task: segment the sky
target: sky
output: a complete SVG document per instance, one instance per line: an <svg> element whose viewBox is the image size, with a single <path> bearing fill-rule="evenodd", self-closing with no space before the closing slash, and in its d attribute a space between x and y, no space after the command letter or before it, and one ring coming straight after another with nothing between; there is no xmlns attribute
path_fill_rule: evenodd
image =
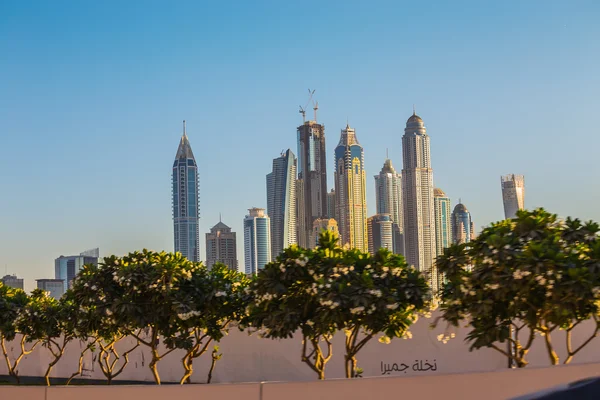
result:
<svg viewBox="0 0 600 400"><path fill-rule="evenodd" d="M594 0L468 1L189 1L5 1L0 2L0 267L25 279L27 289L33 289L35 279L54 277L54 258L99 246L102 257L146 248L172 251L171 169L185 118L189 138L199 167L200 183L201 232L207 232L220 218L238 233L238 258L243 268L243 219L249 207L266 207L266 175L283 148L297 153L296 128L303 120L297 109L306 104L310 87L319 103L318 119L326 128L329 187L333 187L333 151L348 120L364 148L369 215L375 213L374 176L381 170L387 150L397 170L402 169L401 136L414 104L430 135L434 181L455 203L460 199L467 206L478 229L503 218L500 175L513 173L525 175L527 208L543 207L560 215L600 221L600 165L598 161L600 114L600 3ZM205 243L201 235L201 257L205 257Z"/></svg>

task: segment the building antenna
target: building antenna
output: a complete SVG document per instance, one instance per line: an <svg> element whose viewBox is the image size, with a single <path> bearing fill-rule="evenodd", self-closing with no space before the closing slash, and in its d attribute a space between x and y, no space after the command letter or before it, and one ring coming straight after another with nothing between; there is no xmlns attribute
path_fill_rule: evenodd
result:
<svg viewBox="0 0 600 400"><path fill-rule="evenodd" d="M222 222L221 213L220 211L219 216L219 222Z"/></svg>
<svg viewBox="0 0 600 400"><path fill-rule="evenodd" d="M459 198L459 204L462 204L461 198Z"/></svg>
<svg viewBox="0 0 600 400"><path fill-rule="evenodd" d="M187 121L183 120L183 135L186 136L186 122Z"/></svg>
<svg viewBox="0 0 600 400"><path fill-rule="evenodd" d="M386 147L386 159L389 159L388 147L387 149Z"/></svg>
<svg viewBox="0 0 600 400"><path fill-rule="evenodd" d="M413 103L413 115L416 115L415 103L414 105Z"/></svg>

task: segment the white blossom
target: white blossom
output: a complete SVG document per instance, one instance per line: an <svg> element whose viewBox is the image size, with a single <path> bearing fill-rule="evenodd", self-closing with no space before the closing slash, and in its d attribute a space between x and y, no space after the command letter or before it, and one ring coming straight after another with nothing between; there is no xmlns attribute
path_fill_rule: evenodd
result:
<svg viewBox="0 0 600 400"><path fill-rule="evenodd" d="M351 314L357 314L364 311L364 307L362 306L357 307L353 308L350 310Z"/></svg>
<svg viewBox="0 0 600 400"><path fill-rule="evenodd" d="M391 343L391 339L387 336L383 336L378 339L378 340L380 343L387 344Z"/></svg>

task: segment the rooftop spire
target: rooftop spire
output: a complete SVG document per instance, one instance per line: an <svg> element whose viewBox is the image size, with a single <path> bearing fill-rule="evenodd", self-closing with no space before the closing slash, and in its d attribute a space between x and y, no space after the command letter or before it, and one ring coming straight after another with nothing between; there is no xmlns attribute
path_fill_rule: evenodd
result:
<svg viewBox="0 0 600 400"><path fill-rule="evenodd" d="M387 149L386 147L386 159L389 159L388 147Z"/></svg>
<svg viewBox="0 0 600 400"><path fill-rule="evenodd" d="M186 136L186 122L187 121L183 120L183 135Z"/></svg>
<svg viewBox="0 0 600 400"><path fill-rule="evenodd" d="M414 105L413 103L413 115L416 115L415 103Z"/></svg>

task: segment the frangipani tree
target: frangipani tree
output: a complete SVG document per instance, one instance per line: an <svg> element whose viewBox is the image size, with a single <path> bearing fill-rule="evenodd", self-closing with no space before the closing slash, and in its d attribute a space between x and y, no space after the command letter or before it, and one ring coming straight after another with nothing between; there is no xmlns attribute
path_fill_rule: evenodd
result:
<svg viewBox="0 0 600 400"><path fill-rule="evenodd" d="M194 269L189 278L178 282L174 294L174 302L177 308L176 334L165 338L165 344L170 349L184 349L185 353L182 362L184 369L184 374L180 380L181 384L188 382L193 372L193 360L204 354L213 341L220 341L222 337L228 333L229 327L235 324L243 317L245 310L244 294L249 282L245 274L233 270L223 264L217 263L209 270L204 267ZM210 380L216 361L221 357L216 346L217 351L213 351L211 367L209 374Z"/></svg>
<svg viewBox="0 0 600 400"><path fill-rule="evenodd" d="M345 360L347 377L355 377L357 372L356 355L377 333L383 333L382 341L387 342L394 337L409 337L408 327L416 320L418 312L426 310L429 289L423 276L413 268L408 268L402 256L395 256L384 250L380 251L375 257L357 250L339 248L337 234L325 231L320 236L318 247L312 251L293 246L285 250L276 262L269 264L261 271L251 287L254 295L254 300L249 307L249 319L252 326L262 328L264 337L281 338L291 337L299 329L304 337L302 358L323 380L325 366L332 354L331 336L338 330L346 331ZM326 356L320 346L322 340L328 345ZM307 354L307 343L313 347Z"/></svg>
<svg viewBox="0 0 600 400"><path fill-rule="evenodd" d="M116 277L119 266L101 264L99 265L87 265L82 269L73 282L73 288L66 293L64 297L73 298L78 307L74 310L75 324L74 331L75 337L82 342L82 348L79 359L78 368L71 376L67 384L69 384L74 377L82 374L84 357L88 352L98 350L97 362L109 385L114 379L122 373L129 362L129 355L141 345L137 340L121 353L117 350L117 344L123 343L123 339L132 333L132 327L118 323L114 316L112 299L122 296L124 291ZM137 329L137 333L141 335L142 329Z"/></svg>
<svg viewBox="0 0 600 400"><path fill-rule="evenodd" d="M319 252L304 249L294 245L288 248L273 262L266 265L251 284L251 298L248 307L248 318L243 322L251 328L259 330L261 337L276 339L292 338L298 330L302 335L302 347L301 360L309 366L317 375L319 379L325 379L325 368L332 355L332 345L331 340L336 330L335 321L324 318L320 311L322 307L320 297L325 277L330 275L331 262L323 261L341 258L344 251L337 246L337 236L329 232L322 234L319 240L323 250ZM321 347L324 341L325 348Z"/></svg>
<svg viewBox="0 0 600 400"><path fill-rule="evenodd" d="M66 347L75 337L75 330L76 319L75 311L77 308L72 298L66 296L58 300L50 297L49 293L40 289L36 289L30 294L28 304L23 308L23 312L18 321L19 330L31 340L39 341L43 347L47 349L51 355L51 361L46 369L44 377L46 385L50 386L50 374L53 368L60 360L64 354Z"/></svg>
<svg viewBox="0 0 600 400"><path fill-rule="evenodd" d="M151 356L149 367L157 384L161 383L157 363L178 347L173 347L162 350L158 342L161 336L168 339L177 335L180 319L177 315L183 307L176 296L176 292L182 282L191 279L193 274L204 267L199 263L190 262L180 253L155 252L144 249L143 251L131 253L121 258L113 256L104 259L100 267L112 269L113 279L117 284L117 290L111 293L106 293L107 302L110 306L109 310L117 325L121 327L128 327L131 336L135 337L141 345L145 346L150 350Z"/></svg>
<svg viewBox="0 0 600 400"><path fill-rule="evenodd" d="M324 286L321 303L323 307L320 311L322 318L335 321L337 328L346 332L345 349L345 361L346 377L352 378L357 376L357 354L372 338L381 333L380 342L389 343L392 338L411 338L409 328L417 319L418 313L428 313L430 306L429 300L430 290L423 275L414 268L408 267L403 257L399 255L394 255L384 249L379 250L374 257L355 249L344 251L344 256L331 270L332 274L323 282Z"/></svg>
<svg viewBox="0 0 600 400"><path fill-rule="evenodd" d="M600 291L600 245L598 241L598 225L591 222L584 224L575 219L559 220L556 215L539 209L532 211L519 211L516 219L498 222L487 228L473 241L466 244L451 246L437 261L438 270L446 274L448 282L444 289L441 318L456 326L464 320L470 329L467 339L471 344L471 349L486 347L493 348L515 362L518 367L524 367L528 364L526 358L537 334L543 336L551 364L559 364L559 359L551 339L552 333L559 329L565 330L567 353L563 363L568 362L599 333ZM580 323L590 319L595 320L596 328L590 337L573 347L572 332ZM510 342L510 351L500 344Z"/></svg>
<svg viewBox="0 0 600 400"><path fill-rule="evenodd" d="M24 356L30 354L40 342L35 340L26 334L20 331L20 321L24 319L26 314L25 309L30 299L23 290L14 288L7 286L0 282L0 344L7 367L9 375L13 377L17 383L20 383L18 372L18 367ZM17 336L21 336L19 343L20 347L17 355L13 356L6 343L15 340ZM29 349L26 349L28 343L32 343Z"/></svg>

